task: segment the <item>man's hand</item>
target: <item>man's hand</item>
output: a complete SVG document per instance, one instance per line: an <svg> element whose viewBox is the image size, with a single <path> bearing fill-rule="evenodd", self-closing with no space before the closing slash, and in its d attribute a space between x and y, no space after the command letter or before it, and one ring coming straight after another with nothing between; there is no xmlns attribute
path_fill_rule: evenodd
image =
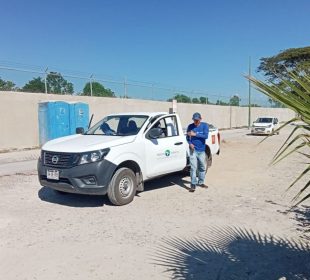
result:
<svg viewBox="0 0 310 280"><path fill-rule="evenodd" d="M194 131L190 131L186 134L189 136L196 136L196 133Z"/></svg>
<svg viewBox="0 0 310 280"><path fill-rule="evenodd" d="M189 144L189 148L192 150L194 150L194 144Z"/></svg>

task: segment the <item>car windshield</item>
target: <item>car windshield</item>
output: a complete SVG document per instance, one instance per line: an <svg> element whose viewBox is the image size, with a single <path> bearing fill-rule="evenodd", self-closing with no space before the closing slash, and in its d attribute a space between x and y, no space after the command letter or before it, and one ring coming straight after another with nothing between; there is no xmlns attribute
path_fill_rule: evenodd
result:
<svg viewBox="0 0 310 280"><path fill-rule="evenodd" d="M272 123L272 118L258 118L256 121L256 123Z"/></svg>
<svg viewBox="0 0 310 280"><path fill-rule="evenodd" d="M148 118L148 116L142 115L115 115L113 116L108 116L103 119L96 124L85 133L85 135L102 135L117 136L121 136L136 135L139 131L145 122Z"/></svg>

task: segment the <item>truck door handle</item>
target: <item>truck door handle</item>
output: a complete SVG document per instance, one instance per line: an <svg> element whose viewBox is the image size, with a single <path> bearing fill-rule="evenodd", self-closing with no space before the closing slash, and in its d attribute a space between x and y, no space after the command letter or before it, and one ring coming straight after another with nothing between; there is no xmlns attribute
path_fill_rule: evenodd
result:
<svg viewBox="0 0 310 280"><path fill-rule="evenodd" d="M177 142L173 145L182 145L184 143L182 142Z"/></svg>

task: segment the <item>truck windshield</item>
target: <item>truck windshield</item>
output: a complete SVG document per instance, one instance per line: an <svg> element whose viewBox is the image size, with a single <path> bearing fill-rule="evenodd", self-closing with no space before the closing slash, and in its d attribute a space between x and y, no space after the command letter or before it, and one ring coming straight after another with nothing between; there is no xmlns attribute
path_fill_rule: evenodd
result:
<svg viewBox="0 0 310 280"><path fill-rule="evenodd" d="M272 118L258 118L256 121L256 123L272 123Z"/></svg>
<svg viewBox="0 0 310 280"><path fill-rule="evenodd" d="M139 131L145 122L148 118L148 116L142 115L115 115L113 116L108 116L103 119L96 124L85 133L85 135L98 135L119 136L123 136L136 135Z"/></svg>

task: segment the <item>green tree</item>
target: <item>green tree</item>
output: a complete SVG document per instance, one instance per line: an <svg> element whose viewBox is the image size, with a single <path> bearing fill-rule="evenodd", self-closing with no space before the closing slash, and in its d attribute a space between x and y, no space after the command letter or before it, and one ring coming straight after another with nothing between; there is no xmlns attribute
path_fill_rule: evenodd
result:
<svg viewBox="0 0 310 280"><path fill-rule="evenodd" d="M185 95L181 94L176 94L173 98L169 99L168 100L168 101L172 101L174 99L178 101L176 102L183 103L191 103L191 98Z"/></svg>
<svg viewBox="0 0 310 280"><path fill-rule="evenodd" d="M200 101L198 98L193 98L192 100L192 104L193 103L197 104L201 102Z"/></svg>
<svg viewBox="0 0 310 280"><path fill-rule="evenodd" d="M290 79L289 72L294 71L298 73L305 72L308 76L310 73L310 46L307 47L297 48L293 48L282 51L278 54L274 56L270 57L264 57L260 59L261 62L258 68L258 72L262 72L267 78L269 82L272 82L276 84L283 84L283 79L286 80Z"/></svg>
<svg viewBox="0 0 310 280"><path fill-rule="evenodd" d="M115 97L115 93L110 89L104 87L101 83L97 82L92 82L92 92L93 96L106 97ZM91 91L90 82L89 82L85 84L82 95L86 96L90 96L91 95Z"/></svg>
<svg viewBox="0 0 310 280"><path fill-rule="evenodd" d="M276 130L276 132L286 127L295 122L295 126L287 139L275 155L272 163L276 163L282 160L291 154L296 153L304 157L309 162L305 162L306 168L290 185L289 188L293 187L300 179L304 177L309 178L304 187L298 192L294 198L295 202L302 194L307 193L296 203L298 204L310 198L310 194L307 190L310 186L309 174L310 170L310 112L310 75L298 72L288 72L288 78L282 78L280 82L285 83L287 87L276 87L272 84L260 81L252 77L246 77L254 84L255 88L272 99L277 101L296 112L297 116L284 124Z"/></svg>
<svg viewBox="0 0 310 280"><path fill-rule="evenodd" d="M44 80L40 77L36 77L38 78L34 78L31 80L26 84L24 86L22 89L22 91L29 92L44 93L45 91L45 84Z"/></svg>
<svg viewBox="0 0 310 280"><path fill-rule="evenodd" d="M15 83L11 82L13 81L8 81L2 80L0 77L0 90L3 91L13 91L17 89L15 86Z"/></svg>
<svg viewBox="0 0 310 280"><path fill-rule="evenodd" d="M208 104L208 99L205 97L200 97L199 99L201 104Z"/></svg>
<svg viewBox="0 0 310 280"><path fill-rule="evenodd" d="M47 87L48 93L61 94L73 94L74 91L73 84L64 79L60 73L54 72L50 72L47 76L46 81L47 79Z"/></svg>
<svg viewBox="0 0 310 280"><path fill-rule="evenodd" d="M250 107L261 107L261 106L255 103L251 103ZM241 105L241 107L248 107L248 104L244 105Z"/></svg>
<svg viewBox="0 0 310 280"><path fill-rule="evenodd" d="M225 106L230 105L230 104L220 100L217 100L216 103L216 105L221 105Z"/></svg>
<svg viewBox="0 0 310 280"><path fill-rule="evenodd" d="M272 99L273 98L269 98L268 101L270 103L270 107L273 108L284 108L285 106L281 103L277 101Z"/></svg>
<svg viewBox="0 0 310 280"><path fill-rule="evenodd" d="M240 104L241 99L240 98L238 95L235 95L231 97L230 100L230 105L233 106L239 106Z"/></svg>

